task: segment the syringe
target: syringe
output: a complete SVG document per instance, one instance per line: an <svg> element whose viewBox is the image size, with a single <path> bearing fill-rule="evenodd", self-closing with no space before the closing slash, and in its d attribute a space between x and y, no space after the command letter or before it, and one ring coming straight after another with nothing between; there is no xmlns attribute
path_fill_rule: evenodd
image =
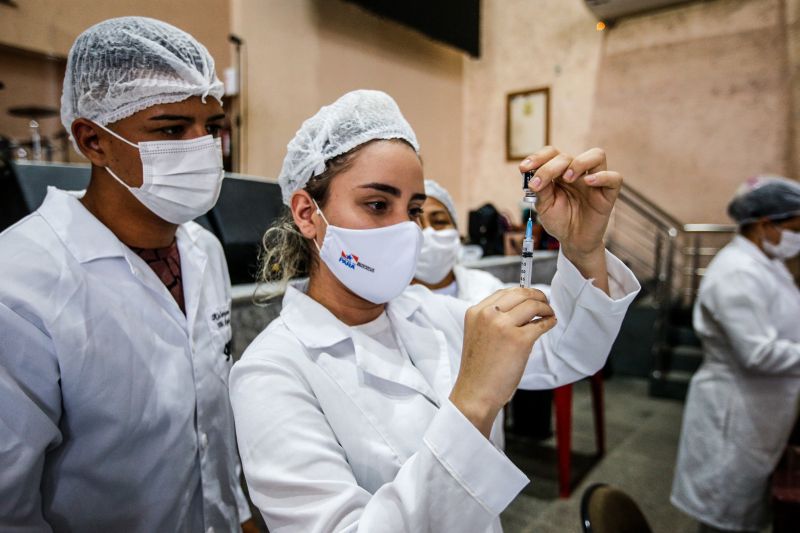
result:
<svg viewBox="0 0 800 533"><path fill-rule="evenodd" d="M526 228L525 237L522 246L520 280L520 287L527 288L531 288L531 280L533 264L533 250L532 219L529 217Z"/></svg>

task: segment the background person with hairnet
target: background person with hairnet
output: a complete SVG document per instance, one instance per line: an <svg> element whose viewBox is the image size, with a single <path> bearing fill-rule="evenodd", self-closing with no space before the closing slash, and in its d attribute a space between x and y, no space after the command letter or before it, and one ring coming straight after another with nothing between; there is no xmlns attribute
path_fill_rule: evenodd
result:
<svg viewBox="0 0 800 533"><path fill-rule="evenodd" d="M416 267L413 283L421 284L438 294L453 296L472 304L476 303L498 290L517 285L505 283L490 273L479 269L469 268L459 264L461 249L461 242L457 227L457 217L454 203L448 191L434 180L426 179L424 183L427 197L422 207L422 213L419 219L422 230L423 241ZM537 284L533 287L549 295L549 285Z"/></svg>
<svg viewBox="0 0 800 533"><path fill-rule="evenodd" d="M461 248L461 242L456 223L457 218L454 204L450 195L443 187L433 180L425 179L426 199L422 207L421 223L423 239L413 282L424 285L436 293L456 297L471 303L476 303L505 286L503 282L488 272L476 269L469 269L458 264Z"/></svg>
<svg viewBox="0 0 800 533"><path fill-rule="evenodd" d="M418 221L425 191L417 137L391 97L379 91L360 90L348 93L304 122L290 142L279 179L287 214L265 233L261 279L278 282L309 275L286 288L280 315L257 337L231 371L231 395L239 447L250 493L272 531L307 533L336 531L419 532L501 531L499 514L528 482L524 474L490 442L501 409L517 388L549 388L593 374L603 365L626 310L640 287L629 270L603 248L602 238L622 177L606 169L605 154L596 148L574 158L548 146L519 165L522 170L536 168L542 221L563 244L549 303L539 290L519 288L500 290L467 311L468 303L411 284L422 239Z"/></svg>
<svg viewBox="0 0 800 533"><path fill-rule="evenodd" d="M231 410L227 395L231 302L228 273L220 243L192 220L215 205L224 175L218 133L224 116L221 104L223 89L206 48L184 31L154 19L127 17L100 22L79 36L69 52L60 115L77 149L91 162L91 180L81 198L51 187L41 207L0 235L0 436L0 530L165 532L182 531L237 531L249 512L241 489Z"/></svg>
<svg viewBox="0 0 800 533"><path fill-rule="evenodd" d="M702 281L694 310L694 327L703 344L705 360L692 379L687 399L671 500L675 505L701 522L702 531L759 531L768 524L768 480L782 453L798 413L800 394L800 293L783 261L800 253L800 183L783 178L753 178L742 186L728 207L729 215L739 224L739 233L711 262Z"/></svg>

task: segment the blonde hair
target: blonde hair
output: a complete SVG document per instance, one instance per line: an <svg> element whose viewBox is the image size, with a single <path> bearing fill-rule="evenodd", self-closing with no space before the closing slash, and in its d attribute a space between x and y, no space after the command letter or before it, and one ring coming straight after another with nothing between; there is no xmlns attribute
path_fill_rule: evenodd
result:
<svg viewBox="0 0 800 533"><path fill-rule="evenodd" d="M307 277L316 263L317 255L314 251L315 245L301 233L294 220L291 210L285 210L283 214L267 229L262 238L257 279L258 285L253 299L256 304L266 304L272 299L282 294L291 279ZM322 174L311 178L304 188L320 207L324 206L327 200L329 186L332 178L350 167L356 154L366 144L363 144L326 162L326 169ZM262 283L275 283L273 290L260 291Z"/></svg>

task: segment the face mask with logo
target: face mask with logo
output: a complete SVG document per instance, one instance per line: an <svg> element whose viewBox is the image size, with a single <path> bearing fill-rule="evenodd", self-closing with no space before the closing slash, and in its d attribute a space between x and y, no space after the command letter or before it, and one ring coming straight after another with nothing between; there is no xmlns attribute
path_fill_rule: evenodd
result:
<svg viewBox="0 0 800 533"><path fill-rule="evenodd" d="M351 291L362 298L376 304L383 304L400 295L412 280L422 241L420 227L415 223L410 221L373 229L349 229L331 225L317 205L317 211L327 225L323 240L322 246L317 245L321 259L332 273Z"/></svg>
<svg viewBox="0 0 800 533"><path fill-rule="evenodd" d="M147 141L134 144L104 126L98 125L103 129L119 139L137 149L140 153L143 181L141 187L132 187L128 185L108 167L105 167L109 174L125 187L147 208L162 219L175 224L182 224L208 212L215 204L218 198L224 176L222 160L221 140L208 135L191 140Z"/></svg>
<svg viewBox="0 0 800 533"><path fill-rule="evenodd" d="M416 268L415 278L427 284L436 284L443 280L452 269L456 262L461 247L459 235L456 229L435 230L429 227L422 230L423 242Z"/></svg>
<svg viewBox="0 0 800 533"><path fill-rule="evenodd" d="M780 235L780 240L778 244L771 243L765 239L761 241L764 249L769 255L775 258L783 260L792 258L800 253L800 233L786 229L782 229Z"/></svg>

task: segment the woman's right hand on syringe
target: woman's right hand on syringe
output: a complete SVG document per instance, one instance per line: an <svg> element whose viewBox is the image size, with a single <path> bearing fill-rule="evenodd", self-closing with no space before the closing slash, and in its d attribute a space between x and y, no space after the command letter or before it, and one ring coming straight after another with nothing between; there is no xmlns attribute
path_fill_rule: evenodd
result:
<svg viewBox="0 0 800 533"><path fill-rule="evenodd" d="M510 400L519 384L534 343L540 336L554 327L556 319L544 293L535 289L511 288L498 291L469 309L465 317L464 340L460 369L450 397L452 403L488 438L495 418L504 405Z"/></svg>

